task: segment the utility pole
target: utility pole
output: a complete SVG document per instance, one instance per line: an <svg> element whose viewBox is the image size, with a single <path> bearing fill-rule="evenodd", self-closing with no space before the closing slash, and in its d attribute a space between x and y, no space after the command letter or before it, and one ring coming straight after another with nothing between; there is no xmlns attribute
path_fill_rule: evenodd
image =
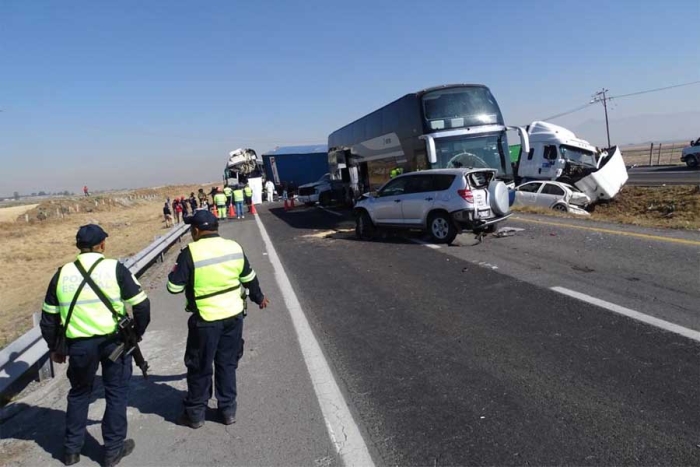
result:
<svg viewBox="0 0 700 467"><path fill-rule="evenodd" d="M608 98L607 98L606 94L610 90L603 88L602 90L596 93L592 96L593 98L590 103L602 102L604 107L606 127L607 139L608 147L611 147L610 138L609 125L607 107L607 102Z"/></svg>

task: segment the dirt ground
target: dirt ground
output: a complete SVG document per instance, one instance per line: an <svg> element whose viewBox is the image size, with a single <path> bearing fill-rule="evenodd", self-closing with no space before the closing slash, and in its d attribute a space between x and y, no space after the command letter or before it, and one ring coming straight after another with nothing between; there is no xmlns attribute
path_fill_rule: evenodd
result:
<svg viewBox="0 0 700 467"><path fill-rule="evenodd" d="M695 186L639 187L625 186L612 202L597 205L591 215L586 217L563 213L559 213L552 210L518 206L514 210L518 212L528 212L551 215L557 217L568 217L585 219L595 221L611 222L650 227L657 227L679 229L700 230L700 188Z"/></svg>
<svg viewBox="0 0 700 467"><path fill-rule="evenodd" d="M108 233L106 256L124 258L134 255L167 231L163 222L162 207L167 196L188 196L191 191L197 192L199 185L190 185L138 190L93 197L71 197L48 200L38 205L17 207L29 209L30 222L26 222L24 212L14 211L2 212L9 208L0 209L0 262L3 266L0 270L0 348L4 346L32 327L32 314L40 311L48 282L58 267L74 259L77 254L75 246L75 235L79 226L89 223L99 223ZM206 192L212 185L202 185Z"/></svg>
<svg viewBox="0 0 700 467"><path fill-rule="evenodd" d="M31 204L27 205L24 205L0 208L0 223L7 222L12 222L20 216L33 209L39 205L37 204Z"/></svg>

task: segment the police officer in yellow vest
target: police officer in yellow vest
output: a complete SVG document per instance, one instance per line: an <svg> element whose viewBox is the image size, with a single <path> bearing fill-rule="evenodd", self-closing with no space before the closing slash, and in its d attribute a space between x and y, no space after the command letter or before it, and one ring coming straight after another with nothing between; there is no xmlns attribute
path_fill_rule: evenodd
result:
<svg viewBox="0 0 700 467"><path fill-rule="evenodd" d="M232 198L233 194L233 189L228 185L226 185L223 190L227 200L226 205L227 209L233 202Z"/></svg>
<svg viewBox="0 0 700 467"><path fill-rule="evenodd" d="M216 207L217 205L218 218L222 220L227 218L226 208L227 202L227 198L225 194L220 191L216 191L218 192L214 196L214 200Z"/></svg>
<svg viewBox="0 0 700 467"><path fill-rule="evenodd" d="M117 330L117 319L84 279L76 264L79 263L113 305L114 311L121 316L127 313L125 303L132 306L136 331L141 337L150 321L150 302L135 277L117 260L104 258L106 232L96 224L81 226L76 235L76 245L80 251L75 263L67 263L58 270L50 282L42 309L40 328L49 348L51 361L63 364L68 356L68 377L71 387L67 399L66 428L64 450L64 461L67 466L79 462L84 439L91 395L98 366L102 365L102 380L105 391L106 407L102 424L105 453L104 464L108 466L115 465L134 450L135 442L127 438L127 399L132 370L132 355L123 355L114 362L108 358L118 345ZM67 356L56 351L60 332L66 332Z"/></svg>
<svg viewBox="0 0 700 467"><path fill-rule="evenodd" d="M244 188L244 196L246 205L249 213L251 212L252 196L252 190L248 183L246 184Z"/></svg>
<svg viewBox="0 0 700 467"><path fill-rule="evenodd" d="M237 408L236 371L243 348L242 334L244 311L244 300L241 294L241 287L248 289L252 301L258 304L261 309L267 307L269 301L261 292L255 272L251 267L240 245L234 241L221 238L218 233L218 220L209 211L197 211L193 216L186 218L185 222L191 224L190 232L194 241L181 251L174 268L168 277L167 290L172 293L186 292L186 311L193 313L188 320L188 334L185 356L188 389L184 404L184 410L176 423L196 429L204 424L205 412L211 395L212 377L214 372L215 390L219 412L224 424L229 425L234 423ZM215 364L216 372L211 369Z"/></svg>
<svg viewBox="0 0 700 467"><path fill-rule="evenodd" d="M244 217L243 205L244 199L244 190L239 187L241 186L237 184L233 192L233 197L235 204L236 214L238 219L243 219Z"/></svg>
<svg viewBox="0 0 700 467"><path fill-rule="evenodd" d="M390 178L392 179L398 176L399 175L403 174L403 168L399 167L396 167L390 171Z"/></svg>

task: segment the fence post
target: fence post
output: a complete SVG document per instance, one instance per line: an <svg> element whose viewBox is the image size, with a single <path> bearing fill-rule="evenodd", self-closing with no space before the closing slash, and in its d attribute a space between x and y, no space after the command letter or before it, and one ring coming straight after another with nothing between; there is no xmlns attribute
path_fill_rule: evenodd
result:
<svg viewBox="0 0 700 467"><path fill-rule="evenodd" d="M654 143L652 142L650 146L649 155L649 166L653 165L652 164L652 160L653 154Z"/></svg>
<svg viewBox="0 0 700 467"><path fill-rule="evenodd" d="M42 365L37 368L38 372L38 381L44 381L51 378L55 377L54 371L53 364L49 356L46 361ZM40 322L41 317L40 313L33 313L33 325L38 326Z"/></svg>
<svg viewBox="0 0 700 467"><path fill-rule="evenodd" d="M661 142L658 147L657 164L658 165L660 165L660 160L662 144Z"/></svg>
<svg viewBox="0 0 700 467"><path fill-rule="evenodd" d="M669 158L669 164L673 164L673 152L675 149L675 143L672 144L671 152Z"/></svg>

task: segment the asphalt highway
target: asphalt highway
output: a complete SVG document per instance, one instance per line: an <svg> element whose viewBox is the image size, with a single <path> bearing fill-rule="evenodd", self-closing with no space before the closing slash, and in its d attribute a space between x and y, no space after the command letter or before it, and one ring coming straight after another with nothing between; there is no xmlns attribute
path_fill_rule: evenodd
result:
<svg viewBox="0 0 700 467"><path fill-rule="evenodd" d="M700 465L700 342L627 317L551 289L560 287L694 331L700 331L700 233L670 232L523 215L509 221L510 236L488 237L480 245L469 235L460 235L453 246L425 245L420 235L388 236L380 241L364 242L353 239L352 220L346 214L314 208L299 208L286 213L279 204L260 208L260 218L283 267L278 268L255 220L225 223L221 234L241 241L273 305L268 310L251 309L245 325L246 351L239 370L239 421L227 428L211 416L204 428L196 431L174 425L185 386L183 357L186 328L181 296L171 296L164 291L165 276L174 259L174 252L142 278L153 303L153 323L142 346L154 372L150 382L135 376L129 413L130 436L136 439L137 449L122 465L341 465L342 432L330 437L326 395L314 383L292 319L294 306L279 278L286 277L321 349L331 370L375 465ZM58 465L67 382L59 377L50 387L20 401L25 409L1 425L0 451L5 465ZM105 405L100 388L90 412L89 441L82 466L99 461L99 420Z"/></svg>
<svg viewBox="0 0 700 467"><path fill-rule="evenodd" d="M685 166L662 166L658 167L643 167L628 169L629 178L627 184L631 185L644 186L675 185L696 185L700 184L700 170L695 169L691 169Z"/></svg>
<svg viewBox="0 0 700 467"><path fill-rule="evenodd" d="M316 209L286 212L274 209L261 215L303 305L369 438L368 442L377 449L381 465L686 465L699 463L700 344L562 295L536 283L540 279L522 280L517 269L509 270L498 256L539 257L534 263L520 258L514 262L548 279L565 270L556 283L596 294L597 284L607 282L617 269L633 271L640 282L618 272L617 283L643 288L660 260L663 272L672 272L680 260L691 263L676 272L698 271L700 244L666 243L641 237L590 238L582 245L576 242L589 233L531 226L512 237L489 239L473 250L468 246L434 249L397 237L378 242L354 241L344 218ZM680 301L688 320L697 324L700 305L697 288ZM629 262L602 268L603 262L617 263L627 254ZM472 239L462 236L459 242L467 246ZM490 258L502 266L483 264ZM574 256L578 261L556 264ZM600 267L603 277L592 281ZM672 282L670 278L648 294ZM697 285L697 275L686 282ZM658 296L663 302L672 292ZM551 270L538 273L550 263Z"/></svg>

